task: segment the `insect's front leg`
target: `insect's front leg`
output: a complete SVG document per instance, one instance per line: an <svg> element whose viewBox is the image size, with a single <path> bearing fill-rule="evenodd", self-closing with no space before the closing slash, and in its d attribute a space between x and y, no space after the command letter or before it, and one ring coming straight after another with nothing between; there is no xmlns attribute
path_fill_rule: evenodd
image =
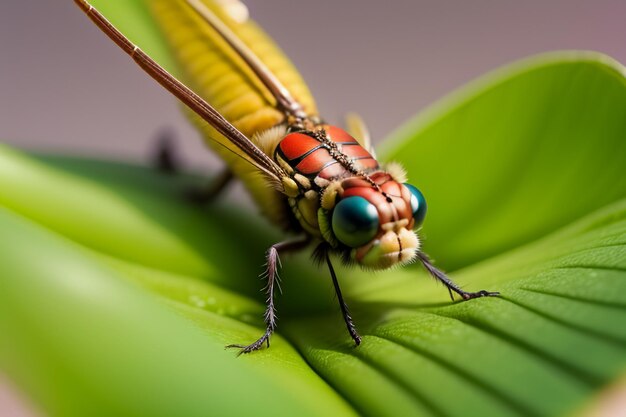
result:
<svg viewBox="0 0 626 417"><path fill-rule="evenodd" d="M427 255L419 251L418 256L419 259L430 274L447 288L451 298L454 302L453 291L460 295L464 301L475 298L494 296L499 296L500 292L492 292L484 290L476 292L467 292L462 289L443 272L434 266Z"/></svg>
<svg viewBox="0 0 626 417"><path fill-rule="evenodd" d="M279 253L292 252L302 249L309 244L310 238L308 236L295 240L282 242L272 245L268 250L266 254L266 269L264 274L267 278L267 285L265 288L267 296L266 307L264 318L266 329L264 334L258 339L250 345L232 344L227 346L227 348L236 348L240 349L239 354L252 352L261 348L265 342L269 348L270 342L269 340L276 327L276 312L274 304L274 291L275 285L278 281L278 268L280 265Z"/></svg>
<svg viewBox="0 0 626 417"><path fill-rule="evenodd" d="M185 196L192 202L196 204L204 204L214 199L225 190L227 186L231 183L235 176L229 168L223 168L210 182L205 185L197 186L188 188L185 192Z"/></svg>
<svg viewBox="0 0 626 417"><path fill-rule="evenodd" d="M182 171L180 158L176 149L173 133L169 130L163 130L159 135L157 142L157 148L152 159L154 167L159 171L165 174L177 174ZM204 204L216 198L231 182L235 176L229 168L224 168L211 181L204 185L196 186L184 190L185 197L190 201L196 204Z"/></svg>
<svg viewBox="0 0 626 417"><path fill-rule="evenodd" d="M338 280L331 262L328 249L323 251L326 262L330 272L334 287L340 307L347 329L356 346L360 345L362 339L361 338L356 329L356 327L351 316L347 305L343 297L339 284Z"/></svg>
<svg viewBox="0 0 626 417"><path fill-rule="evenodd" d="M151 159L152 164L156 170L165 174L175 174L181 172L181 164L174 138L174 133L169 129L163 129L157 134L155 150Z"/></svg>

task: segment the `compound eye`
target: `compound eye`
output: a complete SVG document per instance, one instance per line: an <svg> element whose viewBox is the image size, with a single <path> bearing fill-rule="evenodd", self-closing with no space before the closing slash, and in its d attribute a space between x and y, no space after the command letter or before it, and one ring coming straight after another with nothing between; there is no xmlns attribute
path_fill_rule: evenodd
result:
<svg viewBox="0 0 626 417"><path fill-rule="evenodd" d="M356 248L365 244L372 240L376 236L379 225L379 220L377 208L364 198L357 196L352 196L341 200L335 207L332 216L332 228L335 235L339 241L352 248Z"/></svg>
<svg viewBox="0 0 626 417"><path fill-rule="evenodd" d="M411 193L411 199L410 199L413 216L415 223L415 228L421 226L423 222L426 215L427 210L427 206L426 201L424 196L418 188L410 184L406 183L404 184Z"/></svg>

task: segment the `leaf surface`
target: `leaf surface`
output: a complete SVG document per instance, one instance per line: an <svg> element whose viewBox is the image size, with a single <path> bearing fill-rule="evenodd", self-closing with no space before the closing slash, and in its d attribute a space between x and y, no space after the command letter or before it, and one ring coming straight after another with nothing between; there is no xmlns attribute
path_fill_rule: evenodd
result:
<svg viewBox="0 0 626 417"><path fill-rule="evenodd" d="M520 63L491 75L440 103L396 132L382 149L383 158L403 161L413 182L425 192L430 209L422 235L424 247L464 288L498 290L503 297L450 303L446 291L414 266L376 274L338 267L339 276L364 342L353 349L337 308L327 272L312 265L307 255L284 260L279 329L270 349L239 358L222 346L253 341L262 332L263 297L259 278L265 249L283 237L254 214L228 200L204 209L188 205L181 195L201 178L161 175L148 168L79 158L27 154L0 146L0 333L0 366L50 415L281 415L552 416L572 413L621 376L626 368L626 197L626 116L626 87L623 68L600 54L560 53ZM124 2L93 1L137 43L165 63L169 59L139 0Z"/></svg>

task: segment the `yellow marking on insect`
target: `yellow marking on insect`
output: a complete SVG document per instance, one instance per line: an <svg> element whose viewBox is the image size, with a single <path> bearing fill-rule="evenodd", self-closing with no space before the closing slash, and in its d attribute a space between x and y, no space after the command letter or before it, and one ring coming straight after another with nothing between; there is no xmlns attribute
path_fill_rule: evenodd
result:
<svg viewBox="0 0 626 417"><path fill-rule="evenodd" d="M249 18L249 13L248 9L246 5L240 1L236 0L219 0L217 2L230 17L235 21L239 23L245 23Z"/></svg>
<svg viewBox="0 0 626 417"><path fill-rule="evenodd" d="M403 166L399 163L395 162L389 162L385 167L385 169L390 176L391 176L393 180L401 184L407 182L408 180L406 171Z"/></svg>
<svg viewBox="0 0 626 417"><path fill-rule="evenodd" d="M296 214L300 216L301 224L305 229L308 232L314 236L321 236L319 228L317 213L318 208L318 204L317 199L300 198L297 202L296 210Z"/></svg>
<svg viewBox="0 0 626 417"><path fill-rule="evenodd" d="M311 187L311 181L306 177L301 174L297 173L294 176L295 181L297 181L302 187L306 189L310 189Z"/></svg>
<svg viewBox="0 0 626 417"><path fill-rule="evenodd" d="M323 189L327 187L331 182L331 181L321 177L316 177L314 180L314 182L318 187Z"/></svg>
<svg viewBox="0 0 626 417"><path fill-rule="evenodd" d="M391 231L407 227L409 223L409 219L402 219L393 222L389 222L381 225L381 229L384 231Z"/></svg>
<svg viewBox="0 0 626 417"><path fill-rule="evenodd" d="M340 181L332 181L324 190L321 200L321 207L326 210L331 210L335 207L337 194L342 190L342 186Z"/></svg>
<svg viewBox="0 0 626 417"><path fill-rule="evenodd" d="M420 246L419 239L415 233L404 228L400 228L399 232L389 231L385 232L370 248L361 261L361 264L378 269L385 268L410 262L414 257Z"/></svg>
<svg viewBox="0 0 626 417"><path fill-rule="evenodd" d="M331 244L332 247L337 247L338 243L333 234L331 224L331 220L328 211L320 208L317 213L319 229L324 239Z"/></svg>
<svg viewBox="0 0 626 417"><path fill-rule="evenodd" d="M286 136L287 132L286 125L282 124L268 129L262 132L257 133L253 139L254 142L258 144L259 148L268 155L274 155L275 150L282 139Z"/></svg>
<svg viewBox="0 0 626 417"><path fill-rule="evenodd" d="M291 178L287 177L283 177L282 182L283 189L284 194L288 196L289 197L295 197L299 195L300 193L299 188L296 182Z"/></svg>
<svg viewBox="0 0 626 417"><path fill-rule="evenodd" d="M186 84L207 101L232 124L259 147L258 135L284 122L286 116L274 107L275 101L247 65L209 25L184 0L150 0L147 4L161 28L183 73ZM238 0L201 0L205 5L253 52L290 92L308 114L313 115L317 114L316 106L308 88L289 60L256 23L247 17L247 12ZM205 136L207 144L222 158L234 173L244 184L263 213L276 223L283 224L288 212L282 203L284 196L267 188L265 178L234 154L242 155L226 139L203 121L187 112ZM293 172L292 168L281 163L281 167L290 176ZM260 149L272 158L274 153L267 153L267 146Z"/></svg>
<svg viewBox="0 0 626 417"><path fill-rule="evenodd" d="M279 156L277 156L276 160L278 164L283 170L290 175L291 175L295 172L293 168L282 158Z"/></svg>

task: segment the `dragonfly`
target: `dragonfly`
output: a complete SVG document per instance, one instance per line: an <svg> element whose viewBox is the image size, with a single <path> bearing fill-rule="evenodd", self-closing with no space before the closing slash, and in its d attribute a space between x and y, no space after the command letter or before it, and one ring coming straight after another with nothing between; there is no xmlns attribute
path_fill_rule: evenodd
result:
<svg viewBox="0 0 626 417"><path fill-rule="evenodd" d="M424 221L427 209L425 197L418 188L408 183L405 171L396 162L383 165L377 161L367 128L359 116L352 114L347 117L345 129L328 123L319 115L310 91L294 67L267 35L249 18L246 7L236 0L151 0L148 4L188 79L183 82L170 73L132 42L86 0L74 0L86 15L149 75L186 105L189 114L206 138L206 142L225 160L226 168L214 185L206 188L199 198L207 200L216 195L235 178L242 181L263 214L275 224L298 237L274 244L266 252L266 309L264 314L265 332L251 344L228 344L242 353L249 353L270 345L270 337L276 329L277 319L274 301L280 263L279 255L313 248L313 259L327 266L347 330L357 347L362 341L342 293L330 256L337 256L348 265L358 265L367 270L380 270L417 261L438 281L446 287L454 302L454 292L464 300L500 295L491 291L466 292L440 270L421 249L418 232Z"/></svg>

